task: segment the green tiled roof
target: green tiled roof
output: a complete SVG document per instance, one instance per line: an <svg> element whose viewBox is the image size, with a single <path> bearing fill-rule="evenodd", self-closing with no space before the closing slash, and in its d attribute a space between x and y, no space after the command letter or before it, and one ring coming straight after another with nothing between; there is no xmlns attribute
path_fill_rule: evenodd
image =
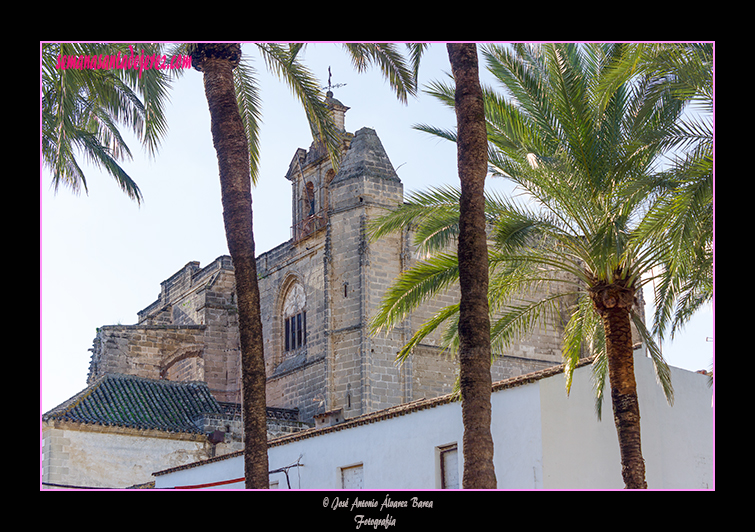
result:
<svg viewBox="0 0 755 532"><path fill-rule="evenodd" d="M114 374L106 374L74 397L43 415L43 421L55 420L143 429L154 429L172 432L200 433L201 431L195 420L205 414L222 414L223 410L204 382L177 382L147 379L128 375Z"/></svg>

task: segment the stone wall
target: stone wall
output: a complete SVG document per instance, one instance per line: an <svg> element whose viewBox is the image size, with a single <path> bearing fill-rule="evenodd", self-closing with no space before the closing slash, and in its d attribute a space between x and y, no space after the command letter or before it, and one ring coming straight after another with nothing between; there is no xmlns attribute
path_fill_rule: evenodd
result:
<svg viewBox="0 0 755 532"><path fill-rule="evenodd" d="M235 299L235 284L230 257L222 256L206 267L201 269L198 262L191 262L168 279L162 282L159 298L138 314L139 322L134 325L111 325L99 327L93 343L88 382L90 383L105 373L125 373L153 379L165 379L178 381L205 380L218 400L236 402L240 401L240 357Z"/></svg>
<svg viewBox="0 0 755 532"><path fill-rule="evenodd" d="M131 326L115 325L100 327L94 340L88 380L89 385L100 376L109 373L130 374L152 379L166 378L168 373L177 373L181 362L190 357L201 357L204 350L204 338L207 325L176 326L172 325ZM204 380L204 363L195 364L194 374L183 380ZM178 367L173 366L178 363Z"/></svg>
<svg viewBox="0 0 755 532"><path fill-rule="evenodd" d="M267 400L269 406L287 408L300 408L303 420L311 420L324 400L326 346L327 342L325 321L327 304L324 275L324 237L313 237L296 246L290 241L258 258L258 268L266 368L268 377ZM283 307L285 298L295 285L302 287L305 295L304 308L306 312L306 344L286 352Z"/></svg>
<svg viewBox="0 0 755 532"><path fill-rule="evenodd" d="M204 435L168 433L155 430L143 430L59 422L44 426L42 448L42 483L79 487L124 488L153 481L152 472L166 468L184 465L211 457L212 446Z"/></svg>
<svg viewBox="0 0 755 532"><path fill-rule="evenodd" d="M394 363L403 338L401 330L375 337L371 334L370 320L375 313L386 290L401 271L404 259L404 241L401 234L391 235L373 242L366 231L370 220L399 205L403 198L403 187L390 164L374 131L365 129L357 132L351 144L351 150L361 150L349 154L330 187L331 209L329 235L332 249L329 265L331 304L332 367L330 373L328 410L342 408L347 418L396 405L412 399L408 392L405 371Z"/></svg>

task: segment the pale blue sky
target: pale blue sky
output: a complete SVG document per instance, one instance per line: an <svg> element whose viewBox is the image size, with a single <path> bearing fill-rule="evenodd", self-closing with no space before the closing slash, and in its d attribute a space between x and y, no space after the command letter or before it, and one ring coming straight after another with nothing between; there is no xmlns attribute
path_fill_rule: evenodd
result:
<svg viewBox="0 0 755 532"><path fill-rule="evenodd" d="M150 161L135 141L130 143L135 159L123 165L144 193L145 200L141 207L126 197L111 178L93 167L86 170L90 194L75 196L66 188L53 195L48 172L41 172L40 188L41 214L41 408L44 413L85 388L92 343L99 325L137 323L137 313L158 298L161 282L193 260L205 266L219 256L228 253L224 234L216 160L209 127L209 116L200 73L192 70L175 84L168 110L169 133L156 160ZM377 69L357 75L342 47L334 44L310 44L305 53L305 63L326 84L330 65L334 82L347 84L335 90L335 97L351 108L346 115L346 129L352 132L366 126L376 130L407 192L444 184L457 184L455 146L411 129L416 122L451 128L456 124L453 112L425 94L400 105ZM267 251L290 238L290 183L283 177L296 148L309 148L311 138L303 111L284 84L268 74L261 60L257 60L263 99L262 156L259 183L253 193L256 252ZM713 313L702 311L673 344L664 346L664 354L672 365L692 370L710 369L714 345L705 339L713 336ZM450 69L444 44L432 45L420 70L421 84L440 78ZM498 180L489 180L489 186L508 191L508 185ZM254 45L244 44L245 52L257 57Z"/></svg>

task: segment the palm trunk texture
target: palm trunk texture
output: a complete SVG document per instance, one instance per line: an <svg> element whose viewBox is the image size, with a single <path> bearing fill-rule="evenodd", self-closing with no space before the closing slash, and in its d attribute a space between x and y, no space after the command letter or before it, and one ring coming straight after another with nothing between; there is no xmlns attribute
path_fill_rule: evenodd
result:
<svg viewBox="0 0 755 532"><path fill-rule="evenodd" d="M204 74L204 85L211 117L211 129L219 166L224 221L227 241L235 272L241 354L243 400L245 485L247 489L265 489L269 488L267 446L265 376L259 289L257 275L252 220L252 203L248 145L234 90L233 71L240 57L240 46L225 44L198 45L200 62L193 62Z"/></svg>
<svg viewBox="0 0 755 532"><path fill-rule="evenodd" d="M457 147L458 170L461 187L458 251L460 285L459 348L463 425L464 423L463 447L464 461L462 487L466 489L495 489L497 485L493 460L494 451L491 430L491 401L492 385L491 368L490 325L488 302L488 260L485 215L484 186L487 169L487 137L482 90L480 86L476 44L448 44L447 48L455 82L455 106L458 132Z"/></svg>
<svg viewBox="0 0 755 532"><path fill-rule="evenodd" d="M593 302L602 318L606 340L606 346L613 413L619 441L623 480L627 489L647 489L645 477L645 465L641 449L640 414L634 370L630 311L634 296L634 290L613 284L593 292Z"/></svg>

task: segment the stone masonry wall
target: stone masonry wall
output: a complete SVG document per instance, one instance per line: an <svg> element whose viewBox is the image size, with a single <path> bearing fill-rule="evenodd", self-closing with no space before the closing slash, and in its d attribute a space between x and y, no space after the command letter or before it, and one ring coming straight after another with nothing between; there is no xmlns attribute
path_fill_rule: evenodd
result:
<svg viewBox="0 0 755 532"><path fill-rule="evenodd" d="M204 337L206 326L202 325L180 326L166 325L144 326L135 325L129 326L100 326L93 344L88 383L90 384L100 376L109 373L129 374L152 379L164 378L163 372L167 371L172 360L188 356L200 356L204 349ZM189 380L203 380L203 365L197 368L197 378Z"/></svg>
<svg viewBox="0 0 755 532"><path fill-rule="evenodd" d="M303 419L309 419L324 409L325 370L325 358L327 350L326 301L324 273L324 261L325 249L323 231L296 246L290 241L258 257L258 265L266 370L268 376L267 393L268 406L287 408L299 408ZM302 286L305 292L306 330L306 344L294 350L286 351L284 344L283 302L288 292L295 284Z"/></svg>
<svg viewBox="0 0 755 532"><path fill-rule="evenodd" d="M107 373L126 373L153 379L166 379L179 381L204 380L218 400L236 402L240 401L240 364L233 270L230 257L222 256L203 269L197 262L191 262L161 284L161 292L157 300L138 314L139 322L134 325L112 325L100 327L93 342L88 382L92 382L101 375Z"/></svg>
<svg viewBox="0 0 755 532"><path fill-rule="evenodd" d="M373 242L367 233L367 222L399 204L403 199L403 186L383 169L371 171L369 157L363 173L347 172L348 178L331 185L331 206L330 237L332 244L330 275L332 310L331 318L333 355L330 383L330 409L343 408L346 417L367 413L411 400L406 384L406 375L402 368L395 364L395 356L403 338L401 331L392 331L386 335L372 336L369 321L376 311L386 289L401 271L404 247L401 234L391 235ZM352 146L359 144L356 136ZM381 165L379 158L374 164Z"/></svg>

